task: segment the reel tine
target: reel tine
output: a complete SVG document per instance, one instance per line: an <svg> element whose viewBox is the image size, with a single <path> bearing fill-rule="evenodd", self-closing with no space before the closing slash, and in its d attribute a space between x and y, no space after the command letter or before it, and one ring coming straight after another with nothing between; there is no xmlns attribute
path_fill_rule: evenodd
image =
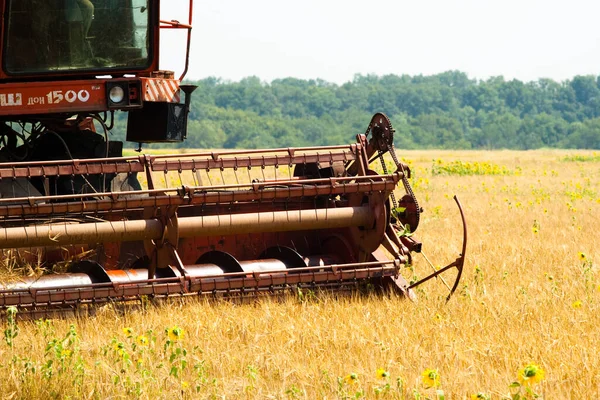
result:
<svg viewBox="0 0 600 400"><path fill-rule="evenodd" d="M432 269L434 273L437 273L438 271L437 269L429 259L424 252L421 252L421 254L427 262L428 264ZM448 290L448 291L452 291L452 290L446 281L441 275L437 275L436 278L441 280Z"/></svg>
<svg viewBox="0 0 600 400"><path fill-rule="evenodd" d="M238 175L238 161L237 157L234 157L234 164L233 171L235 178L236 184L238 184L239 186L240 183ZM225 183L225 181L222 182Z"/></svg>

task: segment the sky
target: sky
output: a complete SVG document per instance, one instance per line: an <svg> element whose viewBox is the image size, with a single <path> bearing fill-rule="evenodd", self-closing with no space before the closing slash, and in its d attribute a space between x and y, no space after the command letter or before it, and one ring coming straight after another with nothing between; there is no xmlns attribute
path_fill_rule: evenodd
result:
<svg viewBox="0 0 600 400"><path fill-rule="evenodd" d="M450 70L460 70L475 79L486 79L493 76L529 81L545 78L563 81L578 75L600 75L600 1L594 0L361 0L305 0L296 2L287 0L233 0L205 1L195 0L194 5L192 51L188 79L215 77L230 81L238 81L244 77L255 76L266 82L281 78L321 79L339 84L351 81L356 74L430 75ZM161 51L161 67L181 72L185 55L185 35L181 32L163 32ZM160 19L187 21L188 0L163 0Z"/></svg>

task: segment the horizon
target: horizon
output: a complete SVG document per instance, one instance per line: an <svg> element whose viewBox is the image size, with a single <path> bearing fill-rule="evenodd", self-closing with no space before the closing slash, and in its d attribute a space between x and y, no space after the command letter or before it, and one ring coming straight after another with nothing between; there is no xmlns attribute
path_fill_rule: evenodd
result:
<svg viewBox="0 0 600 400"><path fill-rule="evenodd" d="M515 78L523 83L546 78L560 83L578 76L600 75L600 30L596 29L595 15L600 15L600 3L584 0L574 0L567 5L557 0L543 1L494 0L483 2L476 0L429 0L425 2L374 0L367 5L357 0L306 1L301 3L282 3L275 0L260 0L250 3L237 0L225 0L217 4L196 2L194 10L194 26L188 79L194 81L214 76L233 83L254 75L264 82L291 77L305 80L318 79L339 85L353 80L354 75L433 75L447 71L462 71L470 78L481 82L501 75L507 82ZM181 73L185 51L185 35L163 31L162 67ZM172 0L162 6L162 19L187 20L187 0Z"/></svg>
<svg viewBox="0 0 600 400"><path fill-rule="evenodd" d="M289 79L295 79L309 82L310 81L321 81L330 84L340 86L349 83L353 83L356 77L361 76L376 76L378 79L386 76L395 76L400 77L404 76L415 77L431 77L449 72L465 73L468 79L477 83L484 82L495 79L502 78L504 82L517 81L521 82L525 84L547 79L560 84L571 81L575 78L581 76L591 76L595 78L600 78L600 73L596 74L579 74L563 80L557 80L550 78L543 78L545 77L527 81L516 78L508 79L502 75L496 76L490 76L485 79L481 79L477 77L473 77L463 71L451 70L428 74L387 74L383 75L373 74L364 74L356 73L354 78L348 81L339 83L330 81L320 78L301 78L292 76L282 77L278 77L271 80L265 80L258 76L254 75L245 76L235 80L225 78L216 76L207 76L200 78L190 78L189 74L183 79L187 81L200 81L210 79L215 79L221 83L229 84L230 83L239 83L244 80L252 78L258 78L262 84L271 84L275 81Z"/></svg>

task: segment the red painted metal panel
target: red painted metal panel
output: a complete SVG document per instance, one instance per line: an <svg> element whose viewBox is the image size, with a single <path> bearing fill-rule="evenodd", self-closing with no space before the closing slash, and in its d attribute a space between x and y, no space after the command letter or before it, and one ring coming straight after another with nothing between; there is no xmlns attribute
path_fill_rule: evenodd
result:
<svg viewBox="0 0 600 400"><path fill-rule="evenodd" d="M14 83L5 84L0 86L0 116L54 113L94 111L103 111L107 109L107 105L104 80L88 80L48 82Z"/></svg>

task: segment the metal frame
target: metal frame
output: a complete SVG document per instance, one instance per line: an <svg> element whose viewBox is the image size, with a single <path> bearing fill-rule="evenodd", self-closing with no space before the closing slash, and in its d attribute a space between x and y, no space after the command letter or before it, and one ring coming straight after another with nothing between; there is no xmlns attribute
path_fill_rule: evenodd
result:
<svg viewBox="0 0 600 400"><path fill-rule="evenodd" d="M179 21L173 20L172 21L160 20L161 25L160 26L161 29L187 29L187 39L186 54L185 67L178 81L183 81L183 80L187 74L189 67L189 60L191 45L193 17L193 0L189 0L188 23L186 24L180 23Z"/></svg>

